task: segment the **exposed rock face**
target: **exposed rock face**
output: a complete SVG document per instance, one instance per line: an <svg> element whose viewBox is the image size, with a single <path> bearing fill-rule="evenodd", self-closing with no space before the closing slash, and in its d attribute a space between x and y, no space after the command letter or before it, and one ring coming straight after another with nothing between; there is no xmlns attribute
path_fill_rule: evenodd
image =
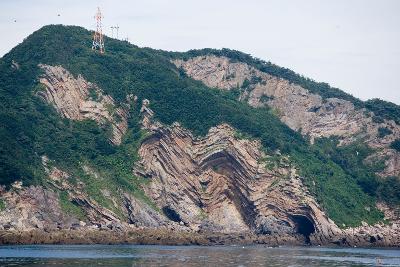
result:
<svg viewBox="0 0 400 267"><path fill-rule="evenodd" d="M181 60L174 61L176 66L183 69L190 77L201 81L208 86L228 90L235 88L241 88L245 83L240 99L246 101L251 105L255 107L266 105L277 110L282 121L295 130L301 130L302 134L311 136L311 140L317 137L339 136L342 144L350 143L361 138L371 147L382 149L380 153L375 155L380 159L386 159L386 170L380 174L384 176L391 175L400 175L399 157L400 153L389 148L390 143L396 139L400 138L400 126L392 121L386 121L382 123L373 123L370 113L363 109L356 109L352 103L341 99L331 98L323 100L319 95L313 94L307 90L284 79L279 78L260 71L244 63L232 62L227 57L207 56L198 56L185 61ZM378 128L388 128L392 133L379 138Z"/></svg>
<svg viewBox="0 0 400 267"><path fill-rule="evenodd" d="M229 125L223 124L210 129L206 137L197 138L178 124L167 127L151 119L154 113L148 106L149 102L145 100L142 109L143 118L142 126L151 133L143 142L139 151L142 160L135 168L136 173L151 179L150 183L144 186L146 192L155 202L167 217L164 216L133 196L122 192L121 214L117 214L99 204L84 192L85 184L81 182L72 183L70 174L52 165L47 157L42 158L44 168L48 174L50 187L23 187L17 182L10 191L0 190L0 197L6 204L6 209L0 212L0 231L0 243L114 243L129 242L143 244L250 244L256 243L273 245L302 243L321 244L388 246L400 245L400 238L398 224L387 226L365 226L341 231L323 212L302 183L302 179L283 156L276 165L269 165L269 156L264 154L258 141L238 139ZM85 211L85 220L81 221L62 210L58 191L68 192L68 199L80 206ZM89 166L82 166L86 174L97 175ZM112 198L109 192L101 192L106 196ZM388 218L395 216L388 211Z"/></svg>
<svg viewBox="0 0 400 267"><path fill-rule="evenodd" d="M354 228L349 228L344 231L344 238L342 238L341 243L353 246L359 244L370 244L374 246L382 246L380 247L389 246L400 246L400 236L399 234L400 230L400 226L397 222L393 224L388 226L377 225L373 226L367 226L367 225Z"/></svg>
<svg viewBox="0 0 400 267"><path fill-rule="evenodd" d="M0 230L0 245L7 244L125 244L156 245L239 245L268 244L268 246L291 245L300 245L304 244L303 240L289 235L279 235L281 236L265 235L262 236L249 233L245 234L199 233L184 231L170 231L172 230L161 226L160 228L130 229L126 231L103 230L89 229L84 228L73 230L64 229L57 231L46 232L40 229L29 231L4 231Z"/></svg>
<svg viewBox="0 0 400 267"><path fill-rule="evenodd" d="M42 158L45 169L49 177L47 181L51 186L45 188L41 186L22 187L19 182L14 184L12 189L8 191L0 189L0 197L6 206L4 210L0 212L0 230L9 230L28 231L38 229L49 231L55 231L58 229L74 229L78 228L123 230L124 231L139 227L153 228L163 226L168 228L177 227L165 217L158 212L154 210L145 203L129 194L121 192L121 196L122 202L118 208L123 213L118 215L114 212L98 203L85 192L86 185L79 181L77 185L71 182L72 177L67 173L49 164L49 159L44 156ZM70 214L63 209L60 200L60 192L66 192L68 196L68 200L81 208L84 213L84 218L77 218L75 214ZM89 167L85 167L86 171L91 171Z"/></svg>
<svg viewBox="0 0 400 267"><path fill-rule="evenodd" d="M80 75L76 78L64 68L60 66L51 66L42 64L38 66L45 71L44 75L40 79L41 84L46 88L36 93L46 101L54 106L61 115L69 119L76 120L80 120L89 119L94 120L101 125L105 125L106 123L110 123L112 127L112 136L111 141L115 144L120 144L122 138L128 127L127 123L128 111L132 100L130 96L127 97L127 104L123 107L117 107L115 102L112 97L104 94L100 88L93 84L87 81Z"/></svg>
<svg viewBox="0 0 400 267"><path fill-rule="evenodd" d="M234 130L228 125L224 124L210 129L206 137L202 138L194 138L190 132L176 123L170 127L166 127L156 122L152 122L151 117L153 113L146 105L147 101L141 111L144 113L143 126L152 133L142 144L139 151L141 159L141 165L137 173L151 178L151 182L145 189L147 195L151 197L171 220L182 222L193 230L223 232L255 232L261 234L302 234L316 243L324 242L340 232L334 223L328 219L304 187L300 177L296 174L296 170L287 164L276 168L268 169L262 160L266 157L261 150L259 141L240 140L234 137Z"/></svg>
<svg viewBox="0 0 400 267"><path fill-rule="evenodd" d="M45 169L49 176L48 182L61 191L67 192L69 199L77 204L84 209L87 220L89 223L100 226L103 225L108 225L112 222L120 222L118 216L111 211L103 207L90 198L83 190L85 186L85 184L79 181L77 186L70 181L71 178L69 174L61 170L54 166L49 166L49 160L46 156L42 157L43 165ZM85 167L87 173L91 170L87 167Z"/></svg>
<svg viewBox="0 0 400 267"><path fill-rule="evenodd" d="M0 212L0 229L19 229L30 230L38 228L49 230L54 230L58 228L69 227L73 224L79 223L79 221L64 214L61 209L58 200L58 195L55 193L38 186L32 186L27 188L11 190L3 193L1 197L6 204L6 209Z"/></svg>
<svg viewBox="0 0 400 267"><path fill-rule="evenodd" d="M146 204L139 201L130 195L124 193L124 202L128 217L128 223L138 227L155 228L162 226L168 226L171 224L168 219L163 216L159 213L155 211Z"/></svg>
<svg viewBox="0 0 400 267"><path fill-rule="evenodd" d="M168 226L168 220L163 216L141 201L129 194L121 192L123 201L120 208L124 213L124 217L118 216L110 210L100 205L94 200L89 197L84 191L85 186L81 181L78 186L74 186L69 180L69 175L55 167L48 168L47 159L44 157L44 166L49 174L50 182L55 187L61 190L68 192L69 198L83 208L86 214L87 220L91 224L99 226L106 226L110 228L117 226L120 228L124 228L128 227L128 224L137 227L151 227ZM85 166L84 168L86 172L93 172L89 167ZM108 193L108 198L113 199L114 205L118 206L118 204Z"/></svg>

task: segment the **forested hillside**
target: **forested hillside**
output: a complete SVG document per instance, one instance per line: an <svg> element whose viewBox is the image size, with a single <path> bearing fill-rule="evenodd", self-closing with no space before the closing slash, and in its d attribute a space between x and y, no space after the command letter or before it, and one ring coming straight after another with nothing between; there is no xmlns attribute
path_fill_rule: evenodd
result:
<svg viewBox="0 0 400 267"><path fill-rule="evenodd" d="M138 159L137 150L146 133L139 127L139 104L130 109L129 129L120 146L114 146L108 141L110 133L108 125L99 127L94 121L74 121L63 118L50 106L35 94L41 88L38 79L41 71L37 64L61 65L75 76L81 75L87 80L96 84L107 94L113 97L121 105L129 93L138 97L137 103L149 98L151 108L155 113L155 118L166 125L177 121L197 135L205 135L211 127L225 122L235 128L241 136L261 140L264 150L272 154L290 156L291 163L298 168L308 188L331 218L340 226L360 225L362 221L373 223L383 219L383 215L375 206L376 200L383 200L392 205L400 205L399 178L381 179L374 173L383 168L382 162L367 166L363 160L372 153L372 149L359 142L346 146L338 146L335 138L320 138L313 144L281 122L273 110L266 107L254 108L243 102L238 101L234 91L226 92L210 88L188 77L171 63L170 59L210 53L223 55L256 66L266 72L286 79L324 97L336 97L350 100L358 107L365 107L375 113L376 119L392 119L399 123L399 106L378 100L363 102L324 83L318 83L298 75L291 71L231 50L214 50L192 51L185 53L172 53L137 47L127 42L106 38L106 53L102 55L91 51L91 33L81 27L52 25L44 27L28 37L0 60L0 183L8 186L16 180L22 180L24 185L37 184L47 185L41 157L46 155L58 166L81 178L86 177L79 167L83 163L88 164L107 177L106 181L91 181L89 191L101 204L110 205L99 193L100 188L109 188L113 191L123 188L146 200L146 197L138 185L148 181L133 176L132 169Z"/></svg>

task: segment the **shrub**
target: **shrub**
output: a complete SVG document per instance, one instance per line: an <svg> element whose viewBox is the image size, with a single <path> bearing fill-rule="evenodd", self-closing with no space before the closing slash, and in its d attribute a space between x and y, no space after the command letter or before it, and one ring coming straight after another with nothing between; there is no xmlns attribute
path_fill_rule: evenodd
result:
<svg viewBox="0 0 400 267"><path fill-rule="evenodd" d="M378 137L381 138L382 138L393 133L391 130L385 127L382 127L378 128Z"/></svg>
<svg viewBox="0 0 400 267"><path fill-rule="evenodd" d="M392 142L390 147L400 152L400 139L396 139L396 140Z"/></svg>

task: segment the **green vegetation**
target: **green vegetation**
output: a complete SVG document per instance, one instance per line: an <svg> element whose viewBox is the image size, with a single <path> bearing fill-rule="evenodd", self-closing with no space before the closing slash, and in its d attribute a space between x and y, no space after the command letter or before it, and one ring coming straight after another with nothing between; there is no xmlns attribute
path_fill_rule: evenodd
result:
<svg viewBox="0 0 400 267"><path fill-rule="evenodd" d="M6 209L6 205L3 199L0 199L0 211L2 211Z"/></svg>
<svg viewBox="0 0 400 267"><path fill-rule="evenodd" d="M244 139L251 140L254 138L251 135L245 134L239 131L240 130L235 130L234 135L235 138L240 139Z"/></svg>
<svg viewBox="0 0 400 267"><path fill-rule="evenodd" d="M89 98L94 101L99 101L99 99L100 101L99 96L95 89L91 88L90 90L89 88Z"/></svg>
<svg viewBox="0 0 400 267"><path fill-rule="evenodd" d="M281 166L283 162L286 166L289 163L290 165L290 162L287 162L287 160L278 153L274 153L271 155L261 159L260 161L265 163L266 168L272 170L281 167Z"/></svg>
<svg viewBox="0 0 400 267"><path fill-rule="evenodd" d="M390 202L396 197L380 195L388 184L381 184L372 172L380 166L365 166L363 160L371 151L359 144L352 146L338 148L334 139L322 139L312 146L298 133L292 130L279 120L276 111L266 108L255 108L237 100L238 89L227 92L209 88L189 78L168 61L172 57L189 57L201 52L173 53L139 48L128 43L106 38L107 52L101 56L90 49L91 33L80 27L46 26L33 34L0 60L0 126L0 183L7 185L16 180L23 180L25 185L43 183L45 176L39 156L46 155L58 166L71 174L76 182L81 181L86 184L88 193L102 205L114 209L110 197L118 197L119 190L130 192L152 204L140 189L140 184L148 182L132 175L132 169L138 157L137 150L146 133L139 129L139 104L132 108L128 124L129 129L121 145L117 147L109 143L109 127L100 127L93 121L73 121L61 118L54 109L35 96L34 91L38 86L37 78L40 72L36 64L62 65L75 75L82 74L87 80L96 84L115 99L118 105L124 102L127 94L138 95L138 103L147 98L158 120L167 125L177 121L197 135L205 135L210 128L224 122L238 130L238 136L259 139L267 152L288 155L293 164L299 168L307 186L328 213L338 224L359 225L361 221L374 222L382 219L382 214L375 209L375 200L380 197ZM297 75L290 71L265 62L255 61L263 71L298 82L307 88L326 97L336 96L354 101L359 107L364 104L339 90ZM251 59L236 51L222 50L226 54L246 62ZM12 59L22 66L17 70L10 67ZM104 188L110 193L109 197L104 195Z"/></svg>
<svg viewBox="0 0 400 267"><path fill-rule="evenodd" d="M392 142L390 147L400 152L400 139L396 139L396 140Z"/></svg>
<svg viewBox="0 0 400 267"><path fill-rule="evenodd" d="M202 209L200 209L199 212L198 217L200 220L204 220L208 218L208 214Z"/></svg>
<svg viewBox="0 0 400 267"><path fill-rule="evenodd" d="M278 66L274 64L252 56L248 54L238 51L224 48L220 50L207 48L206 49L192 50L183 53L179 52L173 53L168 53L168 56L171 56L175 58L179 58L188 59L192 57L209 55L222 56L226 57L235 62L244 62L266 73L288 80L289 82L297 84L309 90L310 92L318 94L325 98L330 98L335 97L351 101L357 106L363 106L363 102L337 88L333 88L326 83L317 82L309 78L300 75L289 69Z"/></svg>
<svg viewBox="0 0 400 267"><path fill-rule="evenodd" d="M334 139L323 139L318 142L336 144L332 147L329 145L321 145L325 150L325 154L327 155L353 178L363 191L384 201L393 206L398 206L400 203L400 179L397 177L393 177L381 178L377 177L375 173L382 171L385 167L384 161L376 162L367 165L364 160L374 151L363 143L355 143L347 146L337 147L336 145L338 141Z"/></svg>
<svg viewBox="0 0 400 267"><path fill-rule="evenodd" d="M400 106L397 105L393 103L378 99L372 99L365 102L364 103L364 107L373 112L374 112L377 122L383 122L384 119L390 120L394 120L396 123L400 125Z"/></svg>
<svg viewBox="0 0 400 267"><path fill-rule="evenodd" d="M78 63L85 65L85 58L93 54L89 47L82 59L76 51L86 47L84 40L90 37L90 33L78 27L65 28L61 26L51 26L44 28L36 34L31 35L26 41L14 49L0 60L0 117L0 183L9 186L14 180L22 180L23 185L42 184L46 175L41 163L41 156L46 155L54 161L54 165L71 174L76 182L81 179L87 185L86 190L95 199L106 206L111 207L110 200L104 197L100 190L106 188L116 197L119 189L130 192L150 203L138 185L143 181L132 175L132 168L137 155L137 147L143 135L138 124L139 106L131 110L129 125L130 129L126 135L122 145L118 147L112 146L108 140L110 136L110 125L100 127L92 120L74 121L61 118L54 109L34 94L44 88L36 81L40 71L36 64L45 63L55 65L59 64L63 65L76 55ZM89 166L102 178L98 181L83 171L83 166ZM12 59L21 63L19 70L11 68L9 64ZM75 43L70 41L80 37L82 42ZM93 89L90 97L94 98L98 97ZM54 31L55 39L46 37ZM90 71L95 71L97 66L93 65ZM72 45L60 45L63 41ZM55 52L63 46L62 52Z"/></svg>
<svg viewBox="0 0 400 267"><path fill-rule="evenodd" d="M384 201L393 206L398 208L399 210L400 204L400 179L397 177L395 177L391 176L393 177L388 177L383 180L380 184L378 188L378 190L379 194Z"/></svg>
<svg viewBox="0 0 400 267"><path fill-rule="evenodd" d="M222 56L229 58L232 62L243 62L264 72L287 80L292 83L299 85L313 93L320 95L323 99L330 98L339 98L350 101L358 108L365 108L375 113L374 120L377 122L383 122L383 119L393 120L400 125L400 107L396 104L378 99L374 99L364 102L348 94L337 88L332 87L328 84L323 82L317 82L311 79L298 74L289 69L278 66L274 64L252 56L248 54L238 51L224 48L220 50L207 48L205 49L195 50L191 50L187 52L174 52L176 53L157 51L160 53L175 58L179 58L188 59L192 57L209 55Z"/></svg>
<svg viewBox="0 0 400 267"><path fill-rule="evenodd" d="M381 138L382 138L393 133L392 132L390 129L384 127L380 127L379 129L378 127L378 137Z"/></svg>
<svg viewBox="0 0 400 267"><path fill-rule="evenodd" d="M273 97L271 97L266 95L262 95L260 98L260 102L265 103L266 103L271 100L273 100Z"/></svg>
<svg viewBox="0 0 400 267"><path fill-rule="evenodd" d="M78 205L73 202L70 201L68 195L68 193L64 191L63 191L59 193L59 197L61 209L66 213L79 219L84 221L86 217L84 210Z"/></svg>

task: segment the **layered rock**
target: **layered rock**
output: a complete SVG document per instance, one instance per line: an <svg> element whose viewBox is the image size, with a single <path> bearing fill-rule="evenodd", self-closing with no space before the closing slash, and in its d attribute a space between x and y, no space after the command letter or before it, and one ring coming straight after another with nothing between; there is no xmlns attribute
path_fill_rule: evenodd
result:
<svg viewBox="0 0 400 267"><path fill-rule="evenodd" d="M48 231L55 231L59 229L106 229L124 231L139 227L154 228L163 226L168 228L175 227L168 219L145 203L130 194L121 191L119 196L122 201L118 201L107 192L100 192L112 202L119 212L117 213L103 206L94 200L86 191L87 185L75 177L78 181L73 182L71 175L52 165L50 160L45 156L41 158L48 177L46 182L47 186L35 186L25 187L20 183L15 183L10 190L6 191L3 187L0 191L0 197L5 205L5 209L0 212L0 230L6 230L29 231L37 229ZM82 213L79 217L78 214L70 213L63 209L60 196L62 192L66 193L67 199L63 200L81 209ZM85 173L95 172L88 167L84 166Z"/></svg>
<svg viewBox="0 0 400 267"><path fill-rule="evenodd" d="M112 128L112 136L110 141L117 145L121 143L121 140L128 127L127 121L129 108L132 101L132 96L127 96L127 102L120 107L117 106L114 100L111 96L107 95L96 85L87 81L80 75L76 78L69 72L61 66L53 66L41 64L38 66L45 72L40 78L40 83L44 86L43 90L38 91L37 95L41 97L46 101L54 106L55 108L63 117L74 120L81 120L90 119L95 121L101 125L111 124Z"/></svg>
<svg viewBox="0 0 400 267"><path fill-rule="evenodd" d="M211 128L205 137L196 137L176 123L171 126L165 126L153 119L153 112L148 106L149 102L145 100L142 109L142 126L150 133L140 146L139 153L141 160L135 167L135 173L151 180L142 186L148 196L153 200L165 216L133 196L121 191L120 195L122 202L115 201L109 192L100 192L120 208L121 214L117 214L93 200L85 191L86 185L81 181L74 181L68 173L54 166L46 156L42 158L44 167L49 177L47 187L33 186L26 188L17 183L8 192L2 189L0 196L5 203L5 210L0 212L0 224L6 232L0 233L0 243L22 243L43 242L48 243L127 242L157 244L236 244L265 243L270 245L311 243L316 244L395 246L400 244L400 238L398 224L369 226L341 230L327 217L307 190L297 172L288 159L282 156L277 162L264 153L258 141L238 139L235 135L235 131L228 125L224 124ZM70 201L81 207L85 214L83 221L62 210L59 195L61 191L66 192ZM83 169L86 174L97 176L96 172L84 164ZM95 231L100 230L114 231L102 234L102 239ZM391 209L387 209L385 213L392 219ZM62 230L63 236L54 234ZM148 231L156 228L156 232ZM50 235L42 233L50 231ZM29 236L22 232L29 232Z"/></svg>
<svg viewBox="0 0 400 267"><path fill-rule="evenodd" d="M182 68L190 77L202 81L205 85L226 90L237 88L241 89L240 99L255 107L267 105L276 110L281 120L291 128L311 137L312 142L315 138L321 137L338 136L342 144L347 144L357 140L364 140L369 146L381 150L376 159L385 160L386 168L381 174L382 176L393 175L400 176L399 157L400 153L389 148L389 144L400 137L400 126L393 121L386 120L382 123L375 123L372 119L373 114L364 109L356 109L350 101L334 98L322 99L322 97L284 79L273 76L241 62L233 62L228 58L209 55L196 57L186 60L174 60L175 66ZM391 132L385 136L379 136L379 128L386 128Z"/></svg>
<svg viewBox="0 0 400 267"><path fill-rule="evenodd" d="M48 167L47 160L48 159L44 158L44 165L49 176L49 182L57 189L67 192L70 200L84 209L86 218L88 222L99 227L105 226L109 228L126 228L130 226L141 227L151 227L168 226L168 220L159 213L153 210L149 205L129 194L121 190L120 195L121 202L117 201L109 192L101 192L103 196L111 200L111 201L118 210L122 211L122 217L109 209L102 206L89 196L85 191L86 185L80 181L77 186L71 183L69 175L55 167ZM99 176L92 169L87 166L83 166L85 172L90 175Z"/></svg>
<svg viewBox="0 0 400 267"><path fill-rule="evenodd" d="M6 192L4 191L1 195L2 200L5 204L5 209L0 212L0 229L22 229L26 231L39 228L39 229L54 230L59 228L68 227L80 223L77 219L66 215L60 208L58 194L39 186L32 186L27 188L21 188L15 187L11 190Z"/></svg>
<svg viewBox="0 0 400 267"><path fill-rule="evenodd" d="M169 128L151 120L153 113L147 106L147 100L142 110L144 116L143 127L150 131L150 135L144 140L139 150L141 161L135 174L150 177L151 181L145 188L147 195L152 198L170 219L181 223L196 231L233 232L254 232L260 234L302 234L316 243L322 243L341 232L327 217L306 189L296 171L289 163L281 162L279 167L267 168L264 160L268 161L268 156L263 154L259 141L241 140L235 137L234 130L228 125L224 124L211 128L206 136L202 138L194 137L190 132L176 123Z"/></svg>

